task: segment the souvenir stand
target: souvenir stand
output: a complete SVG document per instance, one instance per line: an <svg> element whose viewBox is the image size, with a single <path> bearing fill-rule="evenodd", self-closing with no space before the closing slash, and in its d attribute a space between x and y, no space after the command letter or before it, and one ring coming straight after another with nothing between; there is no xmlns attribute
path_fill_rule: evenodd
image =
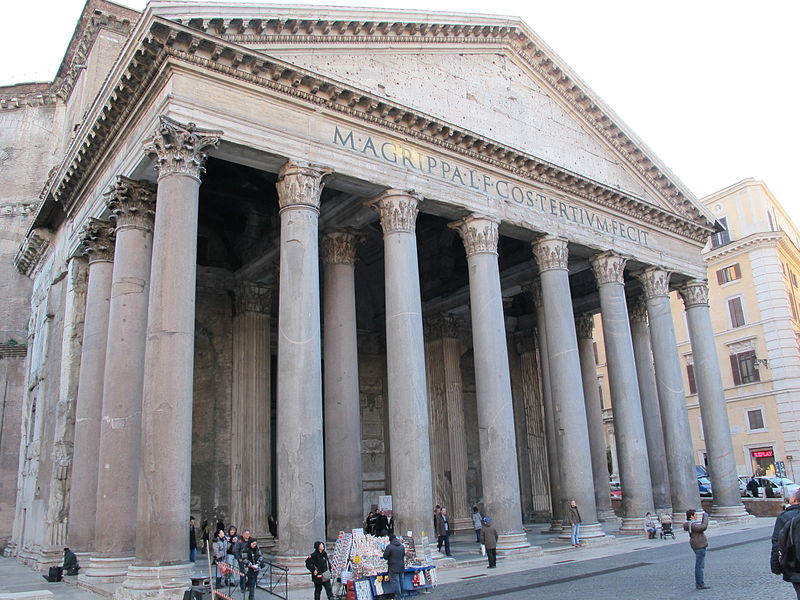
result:
<svg viewBox="0 0 800 600"><path fill-rule="evenodd" d="M394 591L394 584L388 585L387 563L383 558L383 553L389 542L388 537L378 537L363 533L363 529L355 529L350 532L340 532L331 557L331 566L332 574L347 591L347 600L371 600ZM404 595L416 595L421 590L431 589L437 582L435 567L429 551L426 537L421 538L426 551L425 555L421 557L416 556L413 538L403 536L402 540L405 550L405 571L403 575L403 585Z"/></svg>

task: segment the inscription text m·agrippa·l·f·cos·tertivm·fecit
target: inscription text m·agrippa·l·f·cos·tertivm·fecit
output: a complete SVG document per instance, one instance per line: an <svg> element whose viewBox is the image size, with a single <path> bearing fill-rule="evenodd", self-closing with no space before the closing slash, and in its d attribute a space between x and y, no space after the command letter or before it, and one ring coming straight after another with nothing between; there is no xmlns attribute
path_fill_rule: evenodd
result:
<svg viewBox="0 0 800 600"><path fill-rule="evenodd" d="M393 141L376 139L369 135L358 134L352 130L341 130L337 125L333 132L333 144L352 151L369 156L407 170L429 176L492 196L502 201L528 207L546 215L649 247L649 232L619 219L598 214L590 210L547 195L537 190L466 167Z"/></svg>

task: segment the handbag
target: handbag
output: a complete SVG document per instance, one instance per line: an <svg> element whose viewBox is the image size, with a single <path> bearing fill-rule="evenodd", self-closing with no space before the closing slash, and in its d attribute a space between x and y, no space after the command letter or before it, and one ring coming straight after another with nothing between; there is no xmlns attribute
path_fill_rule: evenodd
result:
<svg viewBox="0 0 800 600"><path fill-rule="evenodd" d="M326 570L319 575L321 581L324 582L329 582L331 579L331 574L330 570Z"/></svg>

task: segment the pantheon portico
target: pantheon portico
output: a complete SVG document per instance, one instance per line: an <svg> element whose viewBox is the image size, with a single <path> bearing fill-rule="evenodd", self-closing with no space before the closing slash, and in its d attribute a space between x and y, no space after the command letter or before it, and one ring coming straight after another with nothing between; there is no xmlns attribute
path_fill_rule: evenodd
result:
<svg viewBox="0 0 800 600"><path fill-rule="evenodd" d="M711 327L701 248L717 226L690 192L523 22L512 18L422 12L152 1L132 26L117 59L43 189L42 200L17 259L34 281L33 315L43 315L62 280L59 322L81 324L82 336L62 336L59 351L31 355L31 374L46 360L76 392L69 492L61 528L30 524L34 484L20 484L12 547L22 557L44 565L64 542L85 556L82 581L119 584L117 598L179 597L188 582L188 514L249 528L295 574L316 541L357 526L381 495L391 495L396 531L430 536L433 505L449 506L456 526L466 528L473 504L494 520L503 552L526 552L523 522L542 521L558 536L570 499L579 502L586 541L604 537L599 521L613 518L592 339L594 316L600 313L608 363L623 500L619 533L639 535L645 511L681 513L700 506L682 377L668 297L676 289L685 302L714 496L713 518L734 519L747 515L741 503ZM33 316L30 345L43 335L47 320ZM277 516L278 539L268 535L267 516Z"/></svg>

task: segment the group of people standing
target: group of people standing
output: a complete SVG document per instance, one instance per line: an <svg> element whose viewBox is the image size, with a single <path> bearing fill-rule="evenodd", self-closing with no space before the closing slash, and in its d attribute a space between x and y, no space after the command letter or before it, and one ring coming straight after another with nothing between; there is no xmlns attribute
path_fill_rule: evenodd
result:
<svg viewBox="0 0 800 600"><path fill-rule="evenodd" d="M249 530L244 530L240 536L235 526L230 526L226 533L223 529L219 529L216 534L212 545L213 559L216 569L216 587L235 585L235 573L239 572L238 583L242 593L247 591L249 600L253 600L259 573L263 565L263 553L259 547L256 539L252 537Z"/></svg>
<svg viewBox="0 0 800 600"><path fill-rule="evenodd" d="M370 512L366 518L364 529L365 533L379 537L388 536L394 532L394 519L393 515L386 514L390 511L375 510Z"/></svg>

